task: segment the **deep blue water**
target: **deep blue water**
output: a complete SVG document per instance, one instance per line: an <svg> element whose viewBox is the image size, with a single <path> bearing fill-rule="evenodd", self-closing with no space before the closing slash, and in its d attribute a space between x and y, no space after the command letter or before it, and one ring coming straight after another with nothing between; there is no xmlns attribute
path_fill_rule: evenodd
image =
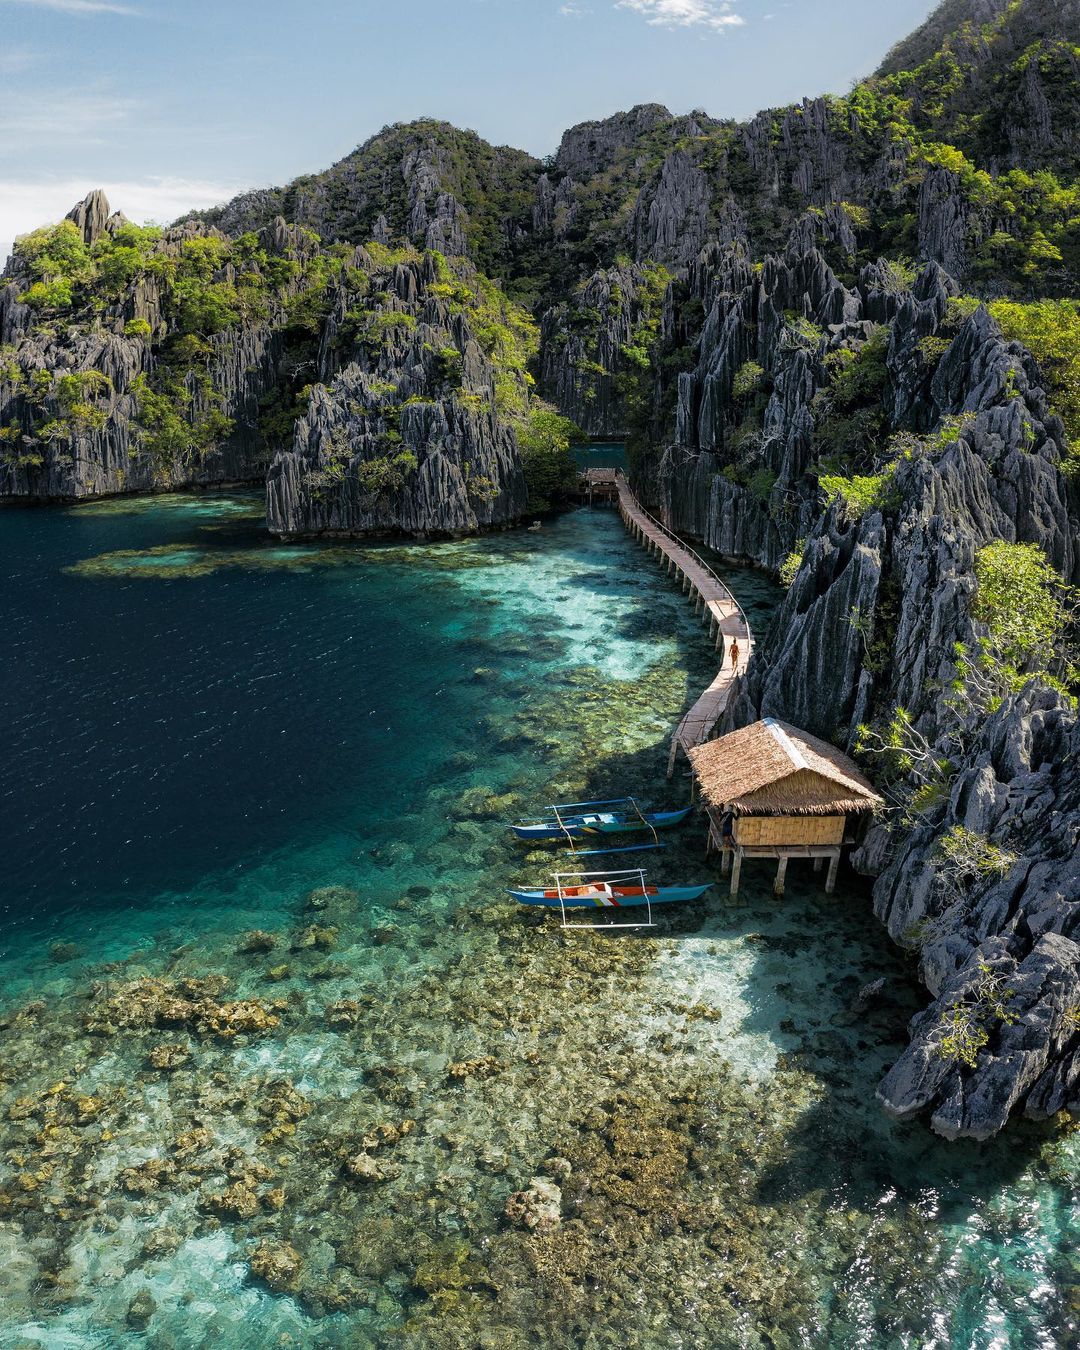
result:
<svg viewBox="0 0 1080 1350"><path fill-rule="evenodd" d="M686 660L695 674L670 690L671 708L653 720L663 730L694 682L708 680L711 655L673 588L652 615L637 599L655 586L613 512L573 513L536 534L525 532L429 547L285 547L266 538L257 496L228 498L176 497L102 503L64 511L8 509L0 519L0 623L9 640L0 675L6 770L0 790L0 824L8 853L0 884L0 912L7 941L74 927L84 936L108 913L220 906L223 894L258 905L273 889L338 879L365 883L374 899L424 878L424 863L388 868L383 849L426 844L445 805L430 789L499 787L527 768L543 782L543 767L528 744L515 746L504 724L551 693L541 676L595 667L626 687L660 659ZM770 593L750 577L750 592Z"/></svg>
<svg viewBox="0 0 1080 1350"><path fill-rule="evenodd" d="M417 732L436 708L443 719L469 719L463 689L475 659L458 637L468 616L451 583L394 568L296 570L288 566L259 573L238 569L170 580L65 575L63 567L113 548L143 549L198 539L197 507L180 504L124 515L9 511L0 522L0 562L5 574L0 619L9 641L0 683L8 767L0 800L9 859L0 886L6 917L19 923L66 908L113 904L123 897L190 888L207 872L242 868L287 842L412 808L421 784L439 769L440 742ZM214 548L256 546L257 520L211 539Z"/></svg>
<svg viewBox="0 0 1080 1350"><path fill-rule="evenodd" d="M493 925L470 928L461 916L500 899L505 879L525 867L503 836L504 815L551 799L639 790L675 802L686 785L663 783L666 737L686 705L712 677L714 656L683 596L628 538L614 511L575 511L540 530L430 546L283 546L265 538L257 496L177 497L0 513L0 725L4 726L0 788L0 976L6 1001L73 997L119 962L158 972L184 943L243 987L265 996L264 973L236 955L236 931L290 929L306 890L339 883L359 892L356 926L342 933L340 984L292 979L297 997L331 1000L367 981L402 991L426 962L475 963L477 983L502 980L507 957ZM681 1052L722 1063L792 1118L783 1155L762 1161L760 1212L821 1283L822 1346L1052 1347L1069 1343L1080 1286L1074 1144L1022 1129L986 1148L942 1145L920 1124L887 1123L868 1100L920 997L869 912L865 890L849 883L828 899L809 875L792 877L784 903L772 900L767 873L748 869L745 909L712 902L699 926L657 943L643 1005L626 1006L575 984L575 1023L624 1039L671 1026L665 1001L713 1007L716 1017L679 1032ZM145 1272L159 1302L162 1345L348 1344L353 1323L314 1323L291 1301L253 1288L226 1231L196 1238ZM127 1303L142 1278L139 1224L122 1233L116 1258L96 1228L75 1263L79 1298L45 1317L25 1290L3 1310L21 1240L0 1222L0 1344L92 1347L143 1343L126 1328ZM340 1034L322 1029L236 1051L230 1073L285 1072L324 1107L358 1089L363 1070ZM510 1120L523 1152L512 1175L527 1181L533 1120L543 1120L545 1094L574 1089L573 1036L553 1080L508 1088L502 1116L466 1116L456 1127L480 1150ZM433 1116L458 1109L431 1075L424 1047L446 1031L444 1012L421 1020L407 1000L389 1033L403 1064L416 1054ZM483 1168L463 1171L453 1204L484 1207L493 1231L506 1185ZM778 594L758 573L733 569L727 577L762 637ZM853 989L883 973L896 1000L863 1025L849 1013ZM96 1071L114 1085L145 1072L139 1047L104 1054ZM445 1164L434 1131L419 1144L413 1185L423 1189ZM813 1078L814 1098L793 1106L780 1071L788 1058ZM694 837L655 867L708 873ZM389 1297L363 1325L377 1338L409 1310ZM16 1060L29 1073L38 1045L32 1023L17 1033ZM649 1349L670 1344L646 1319L626 1336ZM648 1270L615 1272L652 1308ZM715 1186L729 1185L729 1157L702 1154ZM390 918L403 946L372 946L370 930ZM732 1157L755 1158L761 1140L749 1122ZM80 954L56 964L49 945L61 938ZM0 1192L13 1165L0 1158Z"/></svg>

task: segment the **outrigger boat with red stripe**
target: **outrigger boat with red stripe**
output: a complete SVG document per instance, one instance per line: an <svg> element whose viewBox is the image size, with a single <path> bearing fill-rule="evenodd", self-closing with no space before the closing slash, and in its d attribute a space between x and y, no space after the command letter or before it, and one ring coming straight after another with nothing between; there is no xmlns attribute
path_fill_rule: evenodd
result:
<svg viewBox="0 0 1080 1350"><path fill-rule="evenodd" d="M614 907L619 908L697 900L711 887L712 882L699 885L662 887L633 885L615 885L604 882L551 889L510 890L510 894L523 904L562 908Z"/></svg>
<svg viewBox="0 0 1080 1350"><path fill-rule="evenodd" d="M561 910L564 927L653 927L652 909L654 905L697 900L711 888L712 882L678 886L649 886L642 868L618 872L576 873L556 873L553 878L554 886L510 890L510 894L522 904ZM602 925L570 923L567 918L568 912L596 908L611 909L646 909L647 913L641 920L635 919L622 925L605 921Z"/></svg>

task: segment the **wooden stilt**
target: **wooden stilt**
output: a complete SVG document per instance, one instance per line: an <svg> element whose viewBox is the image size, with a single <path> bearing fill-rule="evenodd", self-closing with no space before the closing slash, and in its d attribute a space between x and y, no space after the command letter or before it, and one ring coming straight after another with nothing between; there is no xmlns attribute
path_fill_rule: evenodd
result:
<svg viewBox="0 0 1080 1350"><path fill-rule="evenodd" d="M835 886L840 858L840 852L838 851L830 858L829 867L826 879L825 890L827 894L832 894L835 888Z"/></svg>
<svg viewBox="0 0 1080 1350"><path fill-rule="evenodd" d="M736 896L739 890L740 876L743 856L741 848L736 847L734 853L734 859L731 876L730 891L730 896Z"/></svg>
<svg viewBox="0 0 1080 1350"><path fill-rule="evenodd" d="M824 857L816 857L813 861L813 869L815 873L820 873L824 864Z"/></svg>
<svg viewBox="0 0 1080 1350"><path fill-rule="evenodd" d="M774 886L774 895L781 896L784 894L786 873L788 857L785 855L780 857Z"/></svg>
<svg viewBox="0 0 1080 1350"><path fill-rule="evenodd" d="M722 860L721 867L722 875L726 876L730 873L731 867L731 849L722 846Z"/></svg>

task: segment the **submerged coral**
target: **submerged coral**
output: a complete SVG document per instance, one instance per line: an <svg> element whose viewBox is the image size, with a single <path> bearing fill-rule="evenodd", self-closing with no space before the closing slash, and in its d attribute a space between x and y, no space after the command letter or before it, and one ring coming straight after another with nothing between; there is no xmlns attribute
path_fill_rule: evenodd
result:
<svg viewBox="0 0 1080 1350"><path fill-rule="evenodd" d="M791 966L786 946L834 940L818 931L830 902L795 885L782 916L751 888L751 902L709 921L676 916L649 938L628 941L533 926L503 903L468 928L467 960L459 933L401 913L403 936L425 959L409 968L365 937L376 917L356 910L338 934L344 972L327 979L335 1017L317 1000L289 1000L272 1027L258 997L235 998L234 979L263 980L234 940L172 958L169 979L141 974L104 989L89 976L51 1004L24 1005L8 1018L0 1212L57 1271L70 1267L120 1193L139 1261L165 1263L225 1227L258 1287L297 1299L311 1320L346 1314L379 1343L395 1332L407 1346L468 1346L484 1331L513 1345L529 1326L549 1344L571 1344L634 1324L641 1344L797 1344L843 1340L857 1313L847 1286L854 1261L866 1263L858 1282L885 1340L929 1335L930 1310L890 1304L889 1288L918 1268L923 1279L943 1279L959 1248L908 1182L910 1138L861 1103L859 1056L886 1058L903 1032L897 970L866 924L863 956L831 994L817 980L785 1001L799 1010L786 1057L758 1087L718 1056L700 1054L698 1027L723 1026L727 1006L704 986L690 999L683 979L655 980L689 940L701 963L735 945L756 954L760 982ZM116 1334L179 1315L179 1305L157 1285L116 1303ZM240 1009L260 1009L255 1026L276 1063L296 1046L298 1072L266 1074L229 1033ZM845 1012L870 975L887 979L888 995L860 1019ZM1025 1145L1036 1167L1048 1167L1063 1145L1037 1136ZM1004 1160L988 1156L969 1188L992 1183ZM939 1168L920 1132L923 1180ZM1050 1316L1064 1329L1070 1316L1064 1291ZM637 1018L614 1018L617 1006L636 1008ZM379 996L393 970L393 1001ZM56 1048L46 1073L42 1045Z"/></svg>
<svg viewBox="0 0 1080 1350"><path fill-rule="evenodd" d="M12 1341L312 1346L679 1345L921 1344L1009 1304L1019 1340L1068 1343L1075 1329L1075 1273L1066 1232L1075 1188L1077 1138L1025 1127L1002 1145L948 1151L919 1128L886 1121L866 1100L898 1044L919 995L849 878L831 898L795 867L782 904L763 869L748 867L739 906L714 891L708 903L664 914L644 933L563 932L555 918L520 911L504 895L509 883L587 864L513 844L499 817L543 802L639 791L665 801L665 733L714 662L677 589L637 572L633 546L600 516L588 522L609 558L607 567L565 563L530 540L450 545L427 556L484 558L483 566L410 574L466 591L463 651L451 645L425 689L447 709L412 741L421 789L393 795L389 774L375 785L388 808L361 812L354 797L316 825L317 845L289 836L273 858L136 908L75 914L62 926L12 945L0 1057L0 1287ZM644 860L657 878L713 877L696 823ZM58 964L49 947L72 934L81 949ZM872 1005L853 1013L860 989L884 979ZM636 616L644 598L665 622L643 626ZM341 714L337 673L323 728ZM1034 1207L1052 1217L1041 1236L1029 1221ZM450 709L446 691L455 678L466 695Z"/></svg>

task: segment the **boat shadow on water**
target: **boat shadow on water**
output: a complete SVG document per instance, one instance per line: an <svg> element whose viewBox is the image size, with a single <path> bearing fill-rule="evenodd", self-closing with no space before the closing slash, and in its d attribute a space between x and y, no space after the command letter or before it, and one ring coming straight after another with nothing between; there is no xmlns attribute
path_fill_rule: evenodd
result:
<svg viewBox="0 0 1080 1350"><path fill-rule="evenodd" d="M1035 1340L1040 1327L1059 1326L1065 1343L1074 1277L1067 1245L1055 1240L1056 1218L1035 1224L1032 1214L1061 1207L1061 1181L1072 1176L1066 1140L1054 1126L1017 1121L998 1139L947 1141L932 1133L928 1119L891 1120L875 1101L876 1086L906 1045L908 1021L928 1002L908 954L896 948L872 912L869 882L846 869L833 896L809 868L790 877L786 896L772 895L772 867L747 867L739 900L732 901L714 858L705 859L702 821L695 814L661 851L629 855L656 884L713 880L705 900L654 910L651 928L618 927L628 916L618 910L586 911L593 931L565 933L568 943L629 943L652 950L652 986L670 997L673 988L695 1016L658 1026L642 1001L642 1048L662 1053L676 1081L679 1066L715 1065L723 1074L730 1070L790 1122L749 1166L749 1191L761 1213L825 1212L837 1219L806 1235L833 1344L868 1343L859 1336L931 1337L942 1316L954 1326L983 1326L989 1307L1000 1307ZM679 806L679 787L663 780L664 742L639 753L613 756L597 769L587 786L600 799L618 784L641 784L641 799L658 808ZM723 1164L731 1127L718 1125L712 1140L708 1125L700 1140L705 1170ZM561 850L550 870L629 866L629 859L590 858L577 863ZM522 911L522 923L558 930L559 912Z"/></svg>
<svg viewBox="0 0 1080 1350"><path fill-rule="evenodd" d="M809 862L791 865L786 895L773 895L773 862L746 862L741 894L733 899L715 854L706 858L704 817L695 809L680 827L660 834L660 849L623 854L580 856L597 841L578 841L578 855L565 846L547 846L543 865L534 851L520 870L530 884L558 872L643 868L649 885L687 885L710 881L711 888L702 899L654 909L652 927L621 928L619 910L577 911L596 923L587 940L645 943L690 952L719 944L739 944L747 957L740 970L745 1013L741 1032L773 1039L786 1059L811 1068L825 1091L821 1106L807 1116L806 1139L813 1142L819 1132L818 1111L827 1115L838 1101L857 1109L864 1134L867 1116L879 1124L870 1138L901 1161L916 1140L946 1173L950 1159L1010 1152L996 1144L947 1143L931 1133L928 1122L891 1122L872 1100L876 1085L907 1043L906 1025L928 1002L928 993L917 977L912 955L896 946L872 912L872 882L843 862L835 894L825 895L822 874L812 872ZM687 805L690 789L688 774L666 782L667 738L641 751L611 754L587 779L586 796L601 800L633 784L638 802L656 810L676 810ZM1043 1128L1024 1123L1020 1131L1025 1147L1013 1151L1025 1157L1048 1136ZM559 927L559 910L522 910L522 923ZM612 848L639 840L637 835L612 838Z"/></svg>

